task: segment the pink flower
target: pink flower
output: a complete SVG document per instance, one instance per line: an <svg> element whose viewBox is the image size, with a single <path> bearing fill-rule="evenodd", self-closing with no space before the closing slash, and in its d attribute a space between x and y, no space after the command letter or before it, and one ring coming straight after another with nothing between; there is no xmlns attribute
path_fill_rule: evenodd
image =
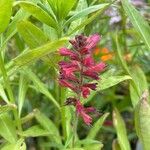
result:
<svg viewBox="0 0 150 150"><path fill-rule="evenodd" d="M96 90L96 87L97 83L87 83L83 85L83 87L87 87L91 89L92 90Z"/></svg>
<svg viewBox="0 0 150 150"><path fill-rule="evenodd" d="M87 70L82 73L83 75L91 78L97 80L99 79L98 73L94 72L92 72Z"/></svg>
<svg viewBox="0 0 150 150"><path fill-rule="evenodd" d="M60 48L59 51L60 55L63 56L68 56L74 60L76 60L78 58L78 54L66 48Z"/></svg>
<svg viewBox="0 0 150 150"><path fill-rule="evenodd" d="M59 82L60 85L66 87L70 88L71 90L76 91L76 88L73 86L75 85L73 85L67 81L63 79L60 79Z"/></svg>
<svg viewBox="0 0 150 150"><path fill-rule="evenodd" d="M93 66L94 65L94 61L92 57L90 55L86 57L85 57L83 61L83 65L87 67Z"/></svg>
<svg viewBox="0 0 150 150"><path fill-rule="evenodd" d="M100 72L99 73L105 70L103 69L106 67L105 63L102 62L97 64L93 66L92 66L87 70L89 71L93 72L92 71L96 72Z"/></svg>
<svg viewBox="0 0 150 150"><path fill-rule="evenodd" d="M72 49L62 48L59 50L61 56L66 56L68 59L65 61L61 61L58 63L60 68L60 72L59 81L60 85L69 88L77 94L78 99L79 99L81 95L83 98L88 98L89 95L91 90L96 90L96 83L91 83L92 79L98 80L99 78L99 73L103 71L105 68L105 64L102 62L96 64L93 58L92 53L92 49L97 45L100 40L100 36L97 34L91 35L93 36L88 37L81 35L76 36L75 39L69 41L71 43L73 48ZM68 98L66 102L66 105L73 105L76 107L76 111L79 116L83 118L84 122L88 125L92 123L92 117L87 114L96 110L92 107L88 107L86 108L81 104L80 100L76 100L76 98Z"/></svg>
<svg viewBox="0 0 150 150"><path fill-rule="evenodd" d="M84 87L83 85L82 90L82 94L83 98L87 98L90 93L90 91L88 87Z"/></svg>
<svg viewBox="0 0 150 150"><path fill-rule="evenodd" d="M87 37L87 42L86 40L87 44L86 48L91 49L93 49L97 44L100 40L100 36L97 34L95 34L93 35L88 38Z"/></svg>
<svg viewBox="0 0 150 150"><path fill-rule="evenodd" d="M84 107L79 100L76 101L76 104L75 108L76 106L76 111L79 116L82 117L83 121L84 119L85 124L90 125L92 122L92 117L91 117L86 113L88 113L87 109L89 108L84 108Z"/></svg>

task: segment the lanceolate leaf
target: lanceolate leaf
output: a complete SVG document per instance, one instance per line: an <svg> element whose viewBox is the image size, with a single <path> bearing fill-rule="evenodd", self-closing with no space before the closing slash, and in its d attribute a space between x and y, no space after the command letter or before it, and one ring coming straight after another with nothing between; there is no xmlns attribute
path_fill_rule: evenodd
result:
<svg viewBox="0 0 150 150"><path fill-rule="evenodd" d="M11 143L15 143L17 139L16 132L16 130L13 122L8 115L8 114L5 113L5 114L0 115L0 135L4 138L9 142Z"/></svg>
<svg viewBox="0 0 150 150"><path fill-rule="evenodd" d="M22 135L20 136L29 137L33 137L46 136L50 135L49 131L43 129L38 125L34 125L36 126L33 126L24 131L18 134Z"/></svg>
<svg viewBox="0 0 150 150"><path fill-rule="evenodd" d="M33 3L29 2L20 2L19 4L24 10L28 12L40 21L52 27L56 28L57 26L57 24L55 20L45 11L38 6Z"/></svg>
<svg viewBox="0 0 150 150"><path fill-rule="evenodd" d="M77 0L67 0L67 2L64 0L48 0L48 2L54 13L58 20L63 19L66 17L74 5L76 1Z"/></svg>
<svg viewBox="0 0 150 150"><path fill-rule="evenodd" d="M146 79L146 77L142 69L138 66L134 66L131 72L133 81L136 83L136 87L138 90L140 95L142 95L142 93L146 90L148 90L148 85ZM136 90L132 83L130 83L130 95L132 103L134 107L136 106L140 98L136 91Z"/></svg>
<svg viewBox="0 0 150 150"><path fill-rule="evenodd" d="M119 111L115 108L113 112L113 123L116 129L117 134L118 142L121 148L121 150L129 150L131 149L130 146L127 136L127 134L125 124L120 114L119 115Z"/></svg>
<svg viewBox="0 0 150 150"><path fill-rule="evenodd" d="M58 4L59 11L58 14L59 12L59 17L60 19L64 19L68 14L73 7L74 5L77 1L75 0L67 0L67 4L65 0L59 0L58 2L59 6Z"/></svg>
<svg viewBox="0 0 150 150"><path fill-rule="evenodd" d="M10 20L12 9L12 4L13 0L0 0L0 33L4 32L6 28L7 27Z"/></svg>
<svg viewBox="0 0 150 150"><path fill-rule="evenodd" d="M18 94L19 92L18 97L18 105L19 117L21 114L22 108L24 103L25 97L28 87L28 81L29 81L22 73L20 76L19 86L19 90Z"/></svg>
<svg viewBox="0 0 150 150"><path fill-rule="evenodd" d="M48 42L48 43L44 45L34 49L26 51L27 52L24 52L18 56L14 59L13 58L14 65L19 67L24 66L30 63L31 62L35 61L40 58L50 53L55 51L64 44L67 40L67 38L62 38L62 39L52 42Z"/></svg>
<svg viewBox="0 0 150 150"><path fill-rule="evenodd" d="M3 146L1 150L26 150L26 145L23 139L18 140L16 143L12 144L7 144L4 146Z"/></svg>
<svg viewBox="0 0 150 150"><path fill-rule="evenodd" d="M137 30L141 37L143 41L147 46L149 49L150 51L150 41L149 43L150 35L150 26L148 24L136 9L130 4L128 0L122 0L123 7L127 14L130 19L131 22L136 30Z"/></svg>
<svg viewBox="0 0 150 150"><path fill-rule="evenodd" d="M19 22L19 23L17 27L18 27L18 30L21 35L27 44L30 48L34 48L43 45L41 44L45 44L47 42L47 38L45 34L37 27L35 25L28 21L23 21Z"/></svg>
<svg viewBox="0 0 150 150"><path fill-rule="evenodd" d="M55 105L59 110L60 108L60 107L57 101L56 100L51 94L48 90L46 86L45 86L43 82L41 82L39 78L37 78L39 77L35 75L37 74L34 74L31 70L26 68L27 69L25 69L21 72L32 81L37 89L39 91L49 98Z"/></svg>
<svg viewBox="0 0 150 150"><path fill-rule="evenodd" d="M107 72L100 76L101 80L100 79L97 86L97 90L99 90L99 91L107 89L120 83L127 80L131 80L132 79L129 75L119 76L116 75L116 76L110 74L109 70L108 72ZM93 97L96 93L96 91L92 91L90 96L89 97L87 101L88 101L92 100Z"/></svg>
<svg viewBox="0 0 150 150"><path fill-rule="evenodd" d="M148 91L145 91L142 96L140 101L138 103L135 109L135 125L138 137L139 137L142 143L144 150L149 150L150 148L150 118L149 120L150 116L150 106L148 102Z"/></svg>
<svg viewBox="0 0 150 150"><path fill-rule="evenodd" d="M61 138L59 134L59 132L54 123L46 116L40 112L36 113L36 116L35 116L37 120L43 128L47 130L48 132L49 130L50 135L50 139L55 142L59 144L61 144Z"/></svg>
<svg viewBox="0 0 150 150"><path fill-rule="evenodd" d="M108 117L109 113L107 113L102 116L100 118L93 126L89 132L87 138L90 139L94 139L96 136L98 132L101 128L103 124L107 117Z"/></svg>
<svg viewBox="0 0 150 150"><path fill-rule="evenodd" d="M121 82L125 81L126 80L131 80L132 78L131 77L127 75L121 76L112 76L104 78L106 77L103 75L102 74L101 79L98 84L98 88L99 90L103 90L118 84Z"/></svg>
<svg viewBox="0 0 150 150"><path fill-rule="evenodd" d="M78 26L74 28L71 32L68 33L68 35L70 35L77 31L77 30L81 30L82 28L90 23L97 17L101 14L108 8L110 4L106 4L108 5L104 5L104 7L103 7L95 13L95 14L88 18L84 21Z"/></svg>
<svg viewBox="0 0 150 150"><path fill-rule="evenodd" d="M83 17L88 15L89 14L98 10L102 8L107 5L109 4L107 3L103 3L105 4L94 5L96 6L91 6L82 10L78 12L70 18L68 19L64 25L64 26L68 24L69 23L70 23L75 20Z"/></svg>
<svg viewBox="0 0 150 150"><path fill-rule="evenodd" d="M21 20L28 18L30 15L30 14L21 9L15 14L15 15L12 20L8 27L8 28L4 36L4 40L3 44L7 44L6 43L14 34L15 36L16 31L17 33L17 28L16 27L18 22Z"/></svg>
<svg viewBox="0 0 150 150"><path fill-rule="evenodd" d="M8 103L8 99L6 94L2 85L0 83L0 97L7 103Z"/></svg>

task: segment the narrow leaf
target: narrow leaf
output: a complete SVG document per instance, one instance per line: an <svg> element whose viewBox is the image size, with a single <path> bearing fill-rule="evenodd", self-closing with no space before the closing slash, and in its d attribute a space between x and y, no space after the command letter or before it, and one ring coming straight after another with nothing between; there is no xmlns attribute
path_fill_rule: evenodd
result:
<svg viewBox="0 0 150 150"><path fill-rule="evenodd" d="M14 126L13 122L8 115L8 114L5 113L5 114L0 115L0 135L4 138L9 142L11 143L15 143L17 139L15 126Z"/></svg>
<svg viewBox="0 0 150 150"><path fill-rule="evenodd" d="M144 19L138 11L130 4L128 0L122 0L123 7L127 14L130 20L134 27L138 32L141 38L146 45L149 49L150 51L150 41L149 43L150 35L150 29L149 25Z"/></svg>
<svg viewBox="0 0 150 150"><path fill-rule="evenodd" d="M148 102L148 91L144 91L144 92L141 97L141 100L140 100L135 108L135 125L137 134L140 139L143 146L143 149L145 150L149 150L150 148L150 118L149 120L150 116L150 106Z"/></svg>
<svg viewBox="0 0 150 150"><path fill-rule="evenodd" d="M80 11L75 13L76 14L71 17L65 22L64 26L78 19L88 15L91 13L92 13L98 10L103 8L103 7L108 5L108 3L104 3L102 4L91 6Z"/></svg>
<svg viewBox="0 0 150 150"><path fill-rule="evenodd" d="M20 2L19 4L24 10L28 12L40 21L52 27L56 28L57 26L57 24L53 18L45 11L38 6L33 3L29 2Z"/></svg>
<svg viewBox="0 0 150 150"><path fill-rule="evenodd" d="M59 110L60 108L60 107L58 103L55 98L54 98L48 90L46 86L45 86L43 82L41 82L37 75L32 72L31 70L26 68L27 69L25 69L21 72L32 81L36 87L38 91L39 91L49 98L49 100L50 100L56 105Z"/></svg>
<svg viewBox="0 0 150 150"><path fill-rule="evenodd" d="M108 117L109 113L105 113L102 117L100 117L96 123L95 122L92 128L91 128L88 134L87 138L90 139L94 139L96 136L98 132L101 128L103 124L107 117Z"/></svg>
<svg viewBox="0 0 150 150"><path fill-rule="evenodd" d="M43 43L44 45L47 41L47 38L45 34L37 27L35 25L28 21L22 21L18 23L17 27L19 32L27 44L30 48L35 48L42 45Z"/></svg>
<svg viewBox="0 0 150 150"><path fill-rule="evenodd" d="M122 82L126 80L131 80L132 78L131 77L127 75L121 76L115 76L105 77L105 75L103 75L102 74L101 79L98 84L98 88L99 90L103 90L111 87L118 84L118 83Z"/></svg>
<svg viewBox="0 0 150 150"><path fill-rule="evenodd" d="M0 0L0 33L4 32L9 23L11 15L12 9L12 4L13 0Z"/></svg>
<svg viewBox="0 0 150 150"><path fill-rule="evenodd" d="M115 108L113 112L113 123L116 129L117 134L118 142L121 148L121 150L129 150L131 149L130 146L127 135L127 133L126 129L125 124L120 114L119 115L119 111Z"/></svg>
<svg viewBox="0 0 150 150"><path fill-rule="evenodd" d="M130 89L129 87L130 91L130 95L132 103L134 107L136 106L140 98L139 95L142 95L142 93L146 90L148 90L148 86L145 75L142 69L138 66L134 66L134 67L131 72L133 81L136 83L136 87L137 88L134 87L132 83L130 83ZM139 91L139 94L136 92L136 89Z"/></svg>
<svg viewBox="0 0 150 150"><path fill-rule="evenodd" d="M21 114L22 108L24 103L25 97L28 87L28 80L25 76L21 74L20 76L19 87L18 102L18 107L19 111L18 109L19 113L19 117Z"/></svg>
<svg viewBox="0 0 150 150"><path fill-rule="evenodd" d="M77 30L81 30L82 28L90 23L97 17L101 14L108 8L110 4L108 4L106 5L96 12L95 14L88 18L79 25L72 30L72 31L67 34L70 35L77 31Z"/></svg>
<svg viewBox="0 0 150 150"><path fill-rule="evenodd" d="M55 51L64 44L67 40L67 38L63 38L61 39L53 42L49 42L46 44L37 48L30 50L27 51L21 54L14 59L13 60L14 64L19 67L24 66L30 63L31 62L35 61L40 58L50 53Z"/></svg>
<svg viewBox="0 0 150 150"><path fill-rule="evenodd" d="M8 103L8 99L4 89L2 85L0 83L0 95L3 100L7 103Z"/></svg>
<svg viewBox="0 0 150 150"><path fill-rule="evenodd" d="M57 128L53 122L46 116L39 111L35 116L37 120L44 129L48 130L51 136L50 135L50 139L51 139L55 142L59 144L61 144L61 138L59 134L59 132Z"/></svg>
<svg viewBox="0 0 150 150"><path fill-rule="evenodd" d="M15 144L7 144L4 146L3 146L1 150L26 150L26 145L23 139L18 140Z"/></svg>
<svg viewBox="0 0 150 150"><path fill-rule="evenodd" d="M36 126L33 126L24 131L18 134L24 137L33 137L46 136L50 135L49 131L43 129L38 125L34 125Z"/></svg>

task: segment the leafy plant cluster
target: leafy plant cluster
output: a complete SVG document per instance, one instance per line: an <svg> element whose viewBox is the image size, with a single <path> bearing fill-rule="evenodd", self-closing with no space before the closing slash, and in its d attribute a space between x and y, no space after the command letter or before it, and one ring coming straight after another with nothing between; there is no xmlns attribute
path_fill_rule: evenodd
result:
<svg viewBox="0 0 150 150"><path fill-rule="evenodd" d="M139 144L143 150L150 150L150 103L149 99L150 63L150 30L149 5L150 1L134 0L130 2L126 0L115 1L105 0L17 0L0 0L0 150L24 150L33 148L39 150L98 150L102 149L107 150L130 150L138 149ZM83 100L85 106L94 106L99 110L100 116L94 118L93 122L89 127L79 118L76 132L74 132L75 112L74 107L69 107L64 105L67 98L73 96L73 92L69 89L64 88L59 85L58 80L59 67L57 63L64 59L59 53L58 49L64 46L70 48L69 40L80 34L88 36L96 33L101 36L101 40L96 48L92 51L94 58L97 62L104 61L107 66L106 70L102 74L97 82L97 91L91 91L91 95L85 101Z"/></svg>

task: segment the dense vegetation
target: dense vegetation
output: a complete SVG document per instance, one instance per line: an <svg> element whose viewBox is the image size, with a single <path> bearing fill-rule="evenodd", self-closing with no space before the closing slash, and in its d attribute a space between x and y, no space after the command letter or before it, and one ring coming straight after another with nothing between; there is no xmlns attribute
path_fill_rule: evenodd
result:
<svg viewBox="0 0 150 150"><path fill-rule="evenodd" d="M150 150L150 103L149 98L150 64L150 12L150 0L119 0L57 0L0 0L0 149L3 150L94 150Z"/></svg>

